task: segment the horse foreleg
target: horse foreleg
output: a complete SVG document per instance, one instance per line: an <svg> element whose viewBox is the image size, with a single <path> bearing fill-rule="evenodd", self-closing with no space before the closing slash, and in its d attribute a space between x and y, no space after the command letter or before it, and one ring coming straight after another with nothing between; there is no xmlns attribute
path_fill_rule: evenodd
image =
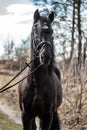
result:
<svg viewBox="0 0 87 130"><path fill-rule="evenodd" d="M36 119L32 120L32 126L31 130L36 130L36 125L35 120Z"/></svg>
<svg viewBox="0 0 87 130"><path fill-rule="evenodd" d="M22 112L22 118L23 130L31 130L32 126L32 121L31 121L28 113L24 112Z"/></svg>
<svg viewBox="0 0 87 130"><path fill-rule="evenodd" d="M51 127L51 130L60 130L60 121L58 115L57 111L56 113L55 111L53 114L53 119Z"/></svg>
<svg viewBox="0 0 87 130"><path fill-rule="evenodd" d="M42 130L50 130L53 118L53 112L49 112L51 113L47 113L43 118L41 122L41 126Z"/></svg>

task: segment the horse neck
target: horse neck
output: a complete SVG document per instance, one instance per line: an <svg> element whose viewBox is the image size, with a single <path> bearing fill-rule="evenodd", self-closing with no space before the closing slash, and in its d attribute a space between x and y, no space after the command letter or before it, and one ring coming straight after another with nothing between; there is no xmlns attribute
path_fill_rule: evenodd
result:
<svg viewBox="0 0 87 130"><path fill-rule="evenodd" d="M33 77L36 83L37 86L37 83L39 87L39 84L43 84L43 80L45 80L49 77L50 73L48 68L43 65L42 65L33 73L32 77L33 75L32 79ZM34 65L35 67L37 66L35 65Z"/></svg>
<svg viewBox="0 0 87 130"><path fill-rule="evenodd" d="M53 69L53 62L51 63L50 64L48 67L44 65L42 65L37 69L36 70L34 73L35 76L37 77L41 77L43 74L43 76L50 75L52 73ZM40 64L39 60L35 59L32 64L31 67L31 71L32 71L40 65Z"/></svg>

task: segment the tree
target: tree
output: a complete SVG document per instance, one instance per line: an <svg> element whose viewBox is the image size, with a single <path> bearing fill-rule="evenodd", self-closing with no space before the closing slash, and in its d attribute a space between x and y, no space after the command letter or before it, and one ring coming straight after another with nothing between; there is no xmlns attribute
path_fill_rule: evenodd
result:
<svg viewBox="0 0 87 130"><path fill-rule="evenodd" d="M14 55L14 48L15 44L13 40L9 41L8 39L4 46L4 50L5 54L4 55L5 59L10 60L12 60Z"/></svg>
<svg viewBox="0 0 87 130"><path fill-rule="evenodd" d="M71 61L73 56L74 50L75 37L75 22L76 18L75 20L76 11L74 10L76 10L75 3L73 0L73 8L72 19L72 23L71 36L71 46L70 59L70 63Z"/></svg>
<svg viewBox="0 0 87 130"><path fill-rule="evenodd" d="M25 39L27 40L21 40L20 46L19 47L15 47L15 59L17 63L17 65L20 67L18 68L22 68L27 61L27 60L29 57L29 38Z"/></svg>
<svg viewBox="0 0 87 130"><path fill-rule="evenodd" d="M86 38L87 34L87 30L85 24L82 24L87 20L83 20L84 12L87 8L87 0L41 0L33 0L33 3L36 5L44 7L43 6L46 8L44 8L43 7L43 12L46 12L47 10L47 15L50 11L54 11L55 15L55 18L53 26L54 30L54 37L56 46L57 50L58 48L62 48L59 50L62 50L61 53L67 55L67 51L69 53L67 58L71 59L69 61L71 62L74 57L76 57L78 61L78 64L81 64L83 53L84 52L83 48L83 32ZM63 50L64 50L62 45L66 46L65 47L65 52L63 52ZM50 6L49 10L47 7L44 6L46 5L50 5L48 7ZM60 30L62 31L59 31ZM68 49L69 48L71 49ZM59 53L60 54L60 51ZM58 57L58 54L57 55Z"/></svg>
<svg viewBox="0 0 87 130"><path fill-rule="evenodd" d="M84 44L83 51L83 60L84 66L86 64L87 52L87 37L86 40Z"/></svg>
<svg viewBox="0 0 87 130"><path fill-rule="evenodd" d="M78 22L77 26L78 30L78 64L81 64L82 52L82 36L81 23L81 0L77 0L79 1L76 1L77 5L77 11L78 9L77 13L78 17Z"/></svg>

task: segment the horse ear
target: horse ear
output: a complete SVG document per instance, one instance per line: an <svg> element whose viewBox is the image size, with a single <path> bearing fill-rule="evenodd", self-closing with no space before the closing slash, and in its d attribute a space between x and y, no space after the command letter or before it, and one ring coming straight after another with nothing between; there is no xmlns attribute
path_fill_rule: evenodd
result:
<svg viewBox="0 0 87 130"><path fill-rule="evenodd" d="M54 12L50 12L52 13L48 15L50 16L48 16L50 21L53 22L54 18Z"/></svg>
<svg viewBox="0 0 87 130"><path fill-rule="evenodd" d="M34 12L34 22L38 22L37 21L40 17L40 15L38 9Z"/></svg>

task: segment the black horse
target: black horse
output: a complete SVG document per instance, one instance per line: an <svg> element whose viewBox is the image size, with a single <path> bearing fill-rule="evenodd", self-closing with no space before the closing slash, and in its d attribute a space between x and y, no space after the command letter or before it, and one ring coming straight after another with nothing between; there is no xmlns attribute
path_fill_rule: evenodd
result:
<svg viewBox="0 0 87 130"><path fill-rule="evenodd" d="M38 10L36 10L34 14L34 21L32 29L31 38L31 60L34 56L35 58L30 67L31 68L27 68L25 75L27 75L32 72L35 68L37 68L30 77L26 78L24 81L19 84L19 102L22 113L22 116L23 130L36 130L35 117L37 117L37 115L40 119L40 128L43 130L60 130L60 124L58 115L57 110L60 105L62 101L62 95L61 78L59 69L57 68L55 64L54 48L53 39L53 35L52 37L53 31L51 25L51 24L54 19L54 14L53 12L46 17L40 16L40 14Z"/></svg>

